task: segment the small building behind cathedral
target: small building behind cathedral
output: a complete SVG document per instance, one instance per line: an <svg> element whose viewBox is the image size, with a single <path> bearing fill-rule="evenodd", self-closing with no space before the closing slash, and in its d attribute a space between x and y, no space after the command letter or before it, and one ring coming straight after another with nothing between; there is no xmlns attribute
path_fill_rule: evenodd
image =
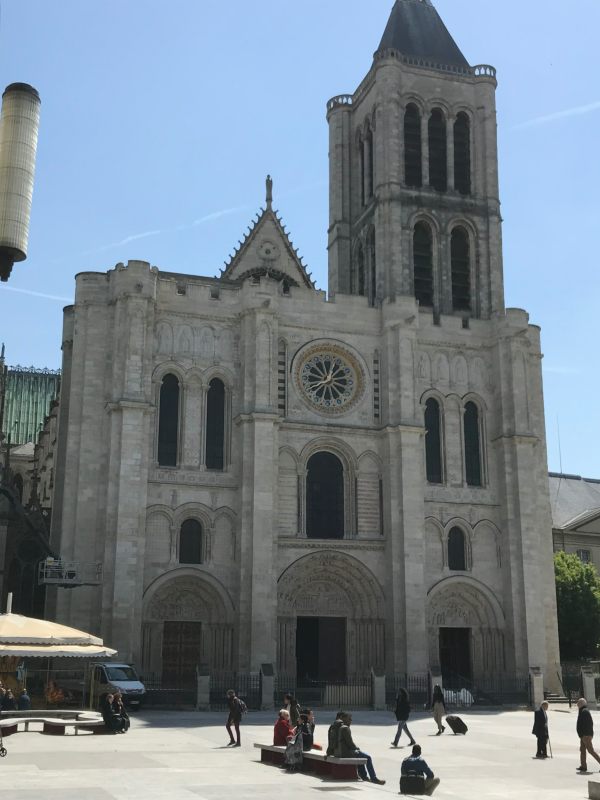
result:
<svg viewBox="0 0 600 800"><path fill-rule="evenodd" d="M106 272L77 275L75 304L65 310L62 382L52 530L53 549L74 563L103 563L103 581L92 587L47 590L47 610L68 625L97 632L142 670L176 682L193 681L197 663L217 671L256 672L264 663L296 681L339 680L371 672L452 675L477 680L490 675L526 676L532 666L542 669L552 687L559 661L541 370L540 333L523 309L505 308L497 156L494 68L469 64L429 0L397 0L367 76L353 94L334 97L327 103L330 149L329 292L316 290L273 205L273 182L267 180L266 204L220 278L188 276L135 260Z"/></svg>

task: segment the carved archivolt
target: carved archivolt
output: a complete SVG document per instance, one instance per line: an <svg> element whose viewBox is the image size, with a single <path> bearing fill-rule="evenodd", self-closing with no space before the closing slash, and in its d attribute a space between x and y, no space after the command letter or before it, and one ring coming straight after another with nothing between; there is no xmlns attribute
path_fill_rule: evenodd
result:
<svg viewBox="0 0 600 800"><path fill-rule="evenodd" d="M144 622L180 621L227 622L229 616L226 604L215 587L201 577L185 575L172 579L160 587L148 599L145 610L144 617Z"/></svg>
<svg viewBox="0 0 600 800"><path fill-rule="evenodd" d="M304 556L287 568L278 580L278 614L283 617L306 616L345 616L349 618L364 618L375 619L384 617L384 598L382 589L374 576L361 562L349 555L332 551L321 552Z"/></svg>
<svg viewBox="0 0 600 800"><path fill-rule="evenodd" d="M427 619L429 628L446 627L461 627L480 628L500 630L504 629L504 617L501 606L497 600L490 592L479 587L475 581L467 581L463 578L454 579L450 578L433 587L429 594Z"/></svg>

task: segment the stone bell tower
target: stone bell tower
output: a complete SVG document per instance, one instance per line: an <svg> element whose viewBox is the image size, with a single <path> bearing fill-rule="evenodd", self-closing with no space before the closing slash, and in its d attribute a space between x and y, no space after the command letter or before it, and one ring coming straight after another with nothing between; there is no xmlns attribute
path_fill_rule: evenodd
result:
<svg viewBox="0 0 600 800"><path fill-rule="evenodd" d="M435 318L444 313L485 319L504 308L497 160L495 93L495 70L489 66L470 66L429 0L396 0L370 70L353 95L341 95L329 100L330 163L329 292L368 296L371 306L401 295L416 296L421 309L430 308Z"/></svg>

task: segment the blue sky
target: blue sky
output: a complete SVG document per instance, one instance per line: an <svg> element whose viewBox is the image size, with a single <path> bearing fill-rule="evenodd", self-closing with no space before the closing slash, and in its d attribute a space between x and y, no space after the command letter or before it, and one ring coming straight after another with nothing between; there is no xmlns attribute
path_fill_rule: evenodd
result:
<svg viewBox="0 0 600 800"><path fill-rule="evenodd" d="M264 177L269 171L275 179L275 203L319 286L326 289L328 198L326 100L337 93L352 92L366 73L388 17L393 0L253 0L169 0L2 0L0 31L0 84L26 80L37 88L42 98L42 115L28 261L15 267L9 283L0 285L0 339L6 343L8 363L59 367L62 306L73 297L75 273L86 270L105 271L121 261L139 257L167 271L215 275L236 245L264 199ZM560 470L558 427L560 432L563 471L600 478L600 382L596 342L600 275L596 235L600 216L598 137L600 106L596 56L600 14L599 0L575 0L570 4L485 0L437 0L436 7L471 64L490 63L498 69L498 112L506 303L529 310L531 321L542 326L549 469Z"/></svg>

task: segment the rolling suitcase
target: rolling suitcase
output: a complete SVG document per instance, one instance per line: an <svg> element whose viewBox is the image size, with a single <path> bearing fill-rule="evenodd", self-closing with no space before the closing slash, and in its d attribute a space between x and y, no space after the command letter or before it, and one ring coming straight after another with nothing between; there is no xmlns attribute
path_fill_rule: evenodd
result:
<svg viewBox="0 0 600 800"><path fill-rule="evenodd" d="M460 717L451 715L444 718L454 734L460 734L464 735L468 731L468 727Z"/></svg>

